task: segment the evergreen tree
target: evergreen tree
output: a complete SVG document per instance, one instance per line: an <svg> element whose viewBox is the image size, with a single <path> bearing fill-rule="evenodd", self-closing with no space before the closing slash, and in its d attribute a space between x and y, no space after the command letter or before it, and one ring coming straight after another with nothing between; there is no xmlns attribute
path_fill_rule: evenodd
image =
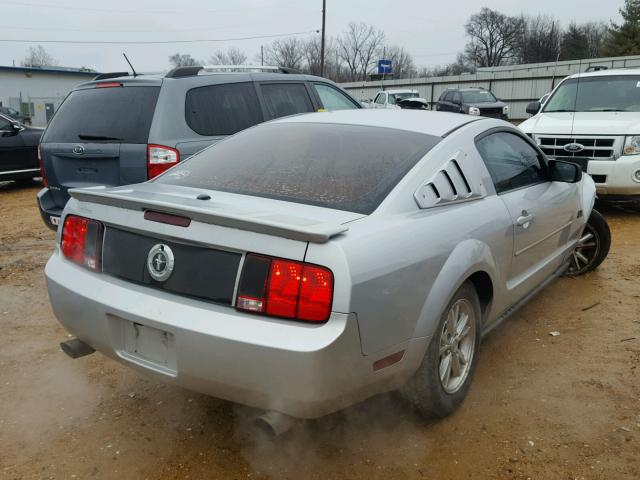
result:
<svg viewBox="0 0 640 480"><path fill-rule="evenodd" d="M603 48L603 53L607 56L640 55L640 0L625 0L624 6L620 11L624 21L621 26L614 23L609 27L609 36Z"/></svg>
<svg viewBox="0 0 640 480"><path fill-rule="evenodd" d="M560 60L574 60L585 59L590 57L587 37L582 28L575 23L572 22L562 36L560 55Z"/></svg>

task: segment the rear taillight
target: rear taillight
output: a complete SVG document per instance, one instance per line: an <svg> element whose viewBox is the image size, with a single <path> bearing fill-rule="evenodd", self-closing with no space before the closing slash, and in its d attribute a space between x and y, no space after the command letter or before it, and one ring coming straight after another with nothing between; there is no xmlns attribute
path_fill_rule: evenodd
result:
<svg viewBox="0 0 640 480"><path fill-rule="evenodd" d="M295 261L250 254L246 256L236 300L236 308L239 310L277 317L313 322L323 322L328 319L331 311L333 292L333 274L328 268Z"/></svg>
<svg viewBox="0 0 640 480"><path fill-rule="evenodd" d="M148 144L147 171L147 175L149 180L159 175L175 165L180 161L180 154L178 150L169 147L158 145Z"/></svg>
<svg viewBox="0 0 640 480"><path fill-rule="evenodd" d="M42 153L42 148L41 144L38 144L37 151L37 157L40 171L44 187L48 187L48 181L44 167Z"/></svg>
<svg viewBox="0 0 640 480"><path fill-rule="evenodd" d="M62 232L61 250L63 255L68 259L78 264L95 271L100 271L100 263L103 227L100 222L82 217L73 215L68 215L65 219Z"/></svg>

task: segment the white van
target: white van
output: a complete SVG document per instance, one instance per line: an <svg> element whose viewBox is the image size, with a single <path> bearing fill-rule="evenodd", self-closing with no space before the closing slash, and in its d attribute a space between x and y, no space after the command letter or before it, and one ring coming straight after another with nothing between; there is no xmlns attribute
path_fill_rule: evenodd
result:
<svg viewBox="0 0 640 480"><path fill-rule="evenodd" d="M629 203L640 203L640 69L604 70L572 75L563 80L554 90L544 104L533 102L527 106L527 112L535 115L518 126L535 141L548 157L578 163L592 176L597 188L598 196L604 200Z"/></svg>

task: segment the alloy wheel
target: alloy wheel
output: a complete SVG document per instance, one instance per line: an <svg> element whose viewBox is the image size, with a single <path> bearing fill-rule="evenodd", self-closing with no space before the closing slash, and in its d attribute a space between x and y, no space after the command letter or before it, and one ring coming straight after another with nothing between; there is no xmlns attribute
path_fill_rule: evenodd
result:
<svg viewBox="0 0 640 480"><path fill-rule="evenodd" d="M596 259L600 251L600 239L598 234L594 228L587 222L581 237L578 241L572 255L567 273L569 276L577 276L587 271Z"/></svg>
<svg viewBox="0 0 640 480"><path fill-rule="evenodd" d="M476 331L476 318L472 304L467 299L459 299L450 307L441 332L439 354L439 378L444 391L449 394L454 394L463 386L468 376L474 356Z"/></svg>

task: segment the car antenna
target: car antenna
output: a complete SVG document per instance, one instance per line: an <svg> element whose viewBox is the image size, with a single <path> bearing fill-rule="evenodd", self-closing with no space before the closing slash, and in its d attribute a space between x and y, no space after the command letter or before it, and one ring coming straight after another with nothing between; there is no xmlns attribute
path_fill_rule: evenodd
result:
<svg viewBox="0 0 640 480"><path fill-rule="evenodd" d="M129 60L126 54L123 51L123 55L125 59L131 68L134 77L138 76L137 75L137 73L135 70L133 66Z"/></svg>

